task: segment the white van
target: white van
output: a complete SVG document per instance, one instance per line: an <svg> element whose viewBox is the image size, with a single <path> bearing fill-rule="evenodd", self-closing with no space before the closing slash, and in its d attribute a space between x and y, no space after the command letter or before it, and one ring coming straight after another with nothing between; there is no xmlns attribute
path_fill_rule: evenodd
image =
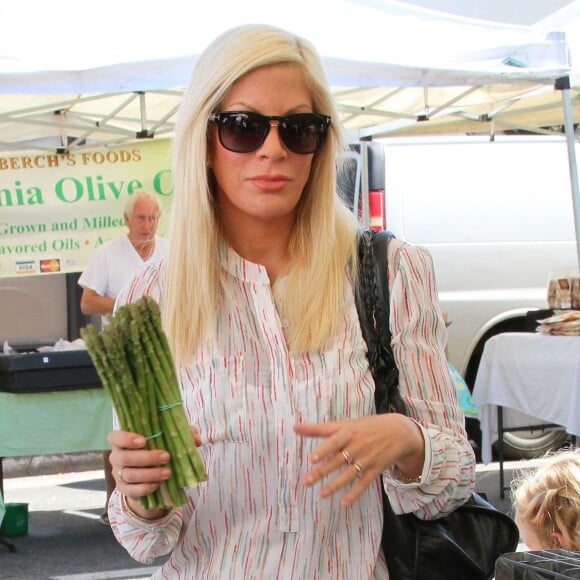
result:
<svg viewBox="0 0 580 580"><path fill-rule="evenodd" d="M450 320L448 351L449 360L472 388L485 340L500 332L529 330L528 311L548 308L547 289L550 275L578 271L574 226L573 207L566 146L564 138L498 136L494 139L467 136L454 138L386 139L371 143L369 149L369 189L384 189L385 226L399 238L428 248L433 257L442 309ZM515 455L524 456L543 451L557 434L523 436L506 433L506 441Z"/></svg>

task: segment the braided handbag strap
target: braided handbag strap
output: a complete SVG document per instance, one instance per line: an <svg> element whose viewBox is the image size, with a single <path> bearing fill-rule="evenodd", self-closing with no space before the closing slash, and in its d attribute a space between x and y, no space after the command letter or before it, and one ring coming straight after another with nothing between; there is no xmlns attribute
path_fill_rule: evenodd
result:
<svg viewBox="0 0 580 580"><path fill-rule="evenodd" d="M374 232L367 230L360 230L358 241L358 252L359 266L355 296L362 333L367 345L367 353L369 364L375 383L375 398L377 413L396 412L407 414L399 392L398 370L395 363L391 343L391 334L389 325L390 299L388 284L387 261L388 245L394 234L387 231Z"/></svg>

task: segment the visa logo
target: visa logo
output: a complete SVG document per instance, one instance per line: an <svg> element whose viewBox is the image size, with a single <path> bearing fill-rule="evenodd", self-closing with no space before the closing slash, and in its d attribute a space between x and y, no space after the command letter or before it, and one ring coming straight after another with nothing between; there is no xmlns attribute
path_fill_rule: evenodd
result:
<svg viewBox="0 0 580 580"><path fill-rule="evenodd" d="M18 274L28 274L36 272L36 268L35 261L19 261L21 262L16 262L15 267L15 272Z"/></svg>

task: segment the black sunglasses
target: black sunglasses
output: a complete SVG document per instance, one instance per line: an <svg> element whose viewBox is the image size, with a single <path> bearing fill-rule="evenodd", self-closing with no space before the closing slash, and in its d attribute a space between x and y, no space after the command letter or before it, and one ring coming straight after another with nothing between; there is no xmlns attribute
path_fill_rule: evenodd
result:
<svg viewBox="0 0 580 580"><path fill-rule="evenodd" d="M254 112L244 111L228 111L214 114L210 116L209 120L217 123L219 140L223 147L233 152L242 153L247 153L257 150L265 140L270 130L272 120L276 121L280 137L286 148L297 154L310 154L316 152L323 146L331 120L330 116L313 113L301 113L282 116L265 116Z"/></svg>

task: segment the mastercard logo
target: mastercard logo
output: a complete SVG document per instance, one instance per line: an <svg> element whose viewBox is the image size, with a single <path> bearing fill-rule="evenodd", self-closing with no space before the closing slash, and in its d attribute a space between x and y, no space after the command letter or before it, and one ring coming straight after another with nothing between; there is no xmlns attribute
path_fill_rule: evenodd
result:
<svg viewBox="0 0 580 580"><path fill-rule="evenodd" d="M56 272L60 271L60 260L56 259L48 259L44 260L40 260L40 272Z"/></svg>

